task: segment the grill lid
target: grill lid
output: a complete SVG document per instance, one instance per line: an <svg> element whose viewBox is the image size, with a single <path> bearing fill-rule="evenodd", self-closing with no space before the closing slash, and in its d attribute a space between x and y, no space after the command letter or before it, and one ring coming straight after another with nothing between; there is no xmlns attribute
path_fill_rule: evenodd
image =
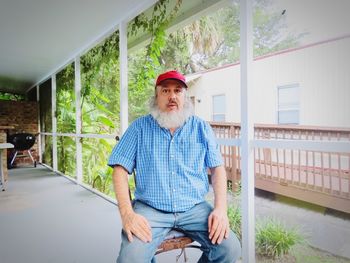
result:
<svg viewBox="0 0 350 263"><path fill-rule="evenodd" d="M15 133L17 134L13 134L8 137L8 142L13 144L16 151L17 150L21 151L23 150L27 150L31 148L34 145L35 141L35 137L33 134L27 133Z"/></svg>

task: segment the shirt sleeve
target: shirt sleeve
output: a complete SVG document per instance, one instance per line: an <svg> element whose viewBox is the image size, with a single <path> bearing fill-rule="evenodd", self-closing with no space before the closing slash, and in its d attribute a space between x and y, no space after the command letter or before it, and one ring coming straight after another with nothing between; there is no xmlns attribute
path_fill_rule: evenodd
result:
<svg viewBox="0 0 350 263"><path fill-rule="evenodd" d="M205 158L205 163L206 167L211 168L212 168L223 165L223 161L219 146L216 141L216 139L213 131L211 127L208 123L204 122L204 132L207 146Z"/></svg>
<svg viewBox="0 0 350 263"><path fill-rule="evenodd" d="M138 129L136 124L134 121L129 127L124 134L120 140L113 149L108 161L109 166L113 167L117 165L123 166L128 172L130 174L132 173L135 167L136 159L137 145L138 137L138 133L139 129Z"/></svg>

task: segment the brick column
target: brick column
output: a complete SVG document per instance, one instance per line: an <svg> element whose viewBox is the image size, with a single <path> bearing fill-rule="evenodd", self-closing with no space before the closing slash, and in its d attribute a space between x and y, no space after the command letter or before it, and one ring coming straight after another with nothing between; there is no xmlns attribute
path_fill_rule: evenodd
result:
<svg viewBox="0 0 350 263"><path fill-rule="evenodd" d="M38 133L38 110L39 106L37 101L10 101L0 100L0 133L2 134L0 138L0 142L6 142L6 132L7 130L9 135L16 133L20 133L24 132L34 134ZM16 158L15 165L28 164L32 164L32 160L28 157L23 158ZM35 160L38 160L38 145L37 140L32 148L33 150L32 154ZM12 128L4 128L4 125L8 127L12 126Z"/></svg>

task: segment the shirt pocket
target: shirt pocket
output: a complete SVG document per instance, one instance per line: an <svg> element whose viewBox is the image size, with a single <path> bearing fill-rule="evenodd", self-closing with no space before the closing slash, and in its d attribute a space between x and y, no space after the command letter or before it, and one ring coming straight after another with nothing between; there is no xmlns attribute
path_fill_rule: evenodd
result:
<svg viewBox="0 0 350 263"><path fill-rule="evenodd" d="M205 157L206 149L205 145L202 143L194 142L196 143L184 142L180 144L181 157L183 164L185 167L190 169L196 171L196 172L201 171L204 169L204 161Z"/></svg>

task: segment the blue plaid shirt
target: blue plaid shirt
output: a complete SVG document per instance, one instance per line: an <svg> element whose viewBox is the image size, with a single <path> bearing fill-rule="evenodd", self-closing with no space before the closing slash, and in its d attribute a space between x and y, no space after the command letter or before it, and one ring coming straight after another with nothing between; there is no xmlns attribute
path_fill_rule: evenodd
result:
<svg viewBox="0 0 350 263"><path fill-rule="evenodd" d="M209 186L207 172L207 168L217 167L223 164L222 158L212 130L209 124L195 116L190 117L181 128L178 128L173 135L166 129L160 127L155 119L150 115L146 115L134 121L129 127L119 142L114 148L108 162L108 166L122 165L130 174L136 168L136 182L135 199L143 202L157 209L168 212L182 212L188 210L198 203L202 202L208 191Z"/></svg>

